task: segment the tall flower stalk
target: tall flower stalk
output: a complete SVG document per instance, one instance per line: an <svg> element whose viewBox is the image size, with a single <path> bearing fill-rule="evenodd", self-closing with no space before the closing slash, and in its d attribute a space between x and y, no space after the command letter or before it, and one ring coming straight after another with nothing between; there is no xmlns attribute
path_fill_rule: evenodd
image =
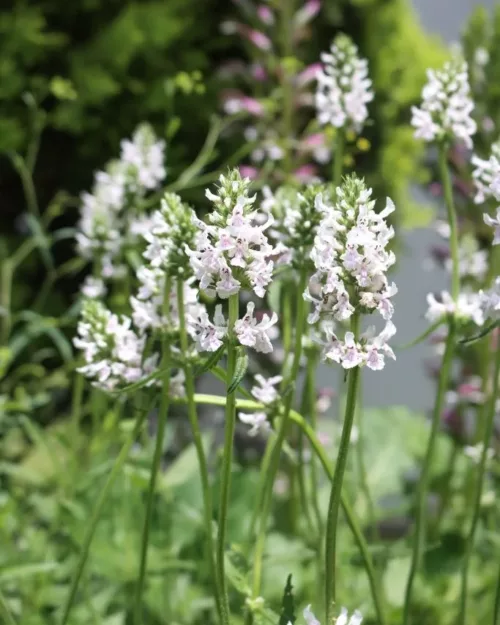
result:
<svg viewBox="0 0 500 625"><path fill-rule="evenodd" d="M394 204L388 198L385 208L379 213L375 212L371 192L359 178L352 176L346 178L341 186L336 189L334 202L319 193L314 200L322 218L317 230L311 255L316 270L303 296L314 304L314 311L309 316L309 323L317 324L319 332L324 336L323 358L340 364L347 371L348 385L345 414L339 452L332 482L326 525L325 568L325 610L327 623L331 621L332 609L335 598L336 575L335 571L338 519L342 493L342 487L356 407L360 368L366 366L374 370L384 369L386 356L395 357L387 342L396 332L391 320L393 313L391 298L397 291L396 285L388 283L386 273L396 260L394 254L386 249L395 232L384 221L394 210ZM379 311L386 326L377 336L373 327L360 334L361 316L370 314ZM335 326L350 321L350 330L341 338Z"/></svg>
<svg viewBox="0 0 500 625"><path fill-rule="evenodd" d="M186 312L184 300L184 282L177 280L177 297L179 314L180 336L180 346L185 358L184 367L187 410L197 455L202 487L205 528L207 544L206 548L210 572L214 589L214 595L218 614L221 619L221 600L218 585L217 569L215 563L215 556L212 526L212 495L207 462L202 439L195 400L195 383L192 365L189 358L189 338L186 323Z"/></svg>
<svg viewBox="0 0 500 625"><path fill-rule="evenodd" d="M142 535L139 571L135 595L135 625L140 625L142 621L142 596L147 565L149 539L155 495L156 483L162 457L165 436L165 432L170 400L171 351L170 338L166 331L161 342L162 355L160 365L162 372L161 392L155 445L146 500L146 509ZM171 277L166 275L165 282L162 312L168 322L170 315L170 295L172 286Z"/></svg>
<svg viewBox="0 0 500 625"><path fill-rule="evenodd" d="M447 163L447 152L452 141L462 141L468 148L472 147L471 136L476 132L476 125L471 115L474 106L470 96L466 62L457 57L445 65L441 71L428 70L428 81L422 92L422 104L420 108L412 107L412 123L415 128L415 136L435 145L439 148L439 169L443 186L450 234L451 270L451 297L445 293L443 297L449 307L444 311L448 329L443 358L440 369L437 392L432 416L431 429L417 492L417 508L412 559L405 594L403 625L408 625L410 621L412 592L415 578L420 566L425 544L428 503L428 490L436 443L445 401L445 397L449 384L457 334L457 325L461 306L460 279L458 227L449 170Z"/></svg>
<svg viewBox="0 0 500 625"><path fill-rule="evenodd" d="M208 294L228 301L228 320L223 317L221 304L217 305L212 323L206 313L201 314L195 322L195 334L200 351L216 351L225 344L227 356L226 387L227 392L224 445L221 472L221 484L216 551L217 579L220 593L222 625L229 625L230 619L229 601L225 571L225 553L236 413L236 403L235 394L237 355L242 356L241 362L245 363L244 350L249 347L266 354L273 350L268 332L278 319L274 313L270 319L266 314L259 323L254 315L255 304L249 301L245 316L239 319L239 293L242 288L251 289L258 297L263 297L272 278L274 264L271 258L276 253L267 238L266 231L273 221L252 208L256 197L249 197L249 180L242 178L238 171L232 170L226 175L221 175L216 193L206 190L207 197L213 204L213 210L209 215L207 224L193 216L193 220L199 231L193 245L185 248L190 257L191 265L196 279L200 281L200 288Z"/></svg>

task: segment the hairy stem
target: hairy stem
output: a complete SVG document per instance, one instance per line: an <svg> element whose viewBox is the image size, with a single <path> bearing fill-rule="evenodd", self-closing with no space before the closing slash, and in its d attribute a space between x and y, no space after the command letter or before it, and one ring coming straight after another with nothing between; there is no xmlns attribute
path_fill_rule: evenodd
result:
<svg viewBox="0 0 500 625"><path fill-rule="evenodd" d="M160 367L164 372L163 376L158 419L158 426L146 501L146 510L142 535L139 571L135 594L134 609L135 625L139 625L142 621L142 596L147 563L149 540L155 494L156 483L162 457L166 423L168 413L170 396L170 377L171 357L170 340L166 332L162 338L162 355ZM170 304L171 280L168 275L165 282L163 305L163 314L168 320Z"/></svg>
<svg viewBox="0 0 500 625"><path fill-rule="evenodd" d="M207 464L194 396L195 396L195 384L192 366L189 360L189 345L185 319L184 284L180 279L177 283L177 297L179 316L181 350L185 358L184 370L188 418L191 426L198 462L202 487L204 517L209 569L212 579L215 601L219 619L221 619L221 599L217 579L217 572L215 560L215 553L212 528L212 495Z"/></svg>
<svg viewBox="0 0 500 625"><path fill-rule="evenodd" d="M325 606L326 622L331 623L331 612L336 596L336 571L338 517L341 500L342 487L350 444L351 432L355 414L360 374L360 367L355 367L348 372L346 405L342 432L331 490L326 523L325 568ZM356 313L352 319L353 333L358 336L359 317Z"/></svg>
<svg viewBox="0 0 500 625"><path fill-rule="evenodd" d="M230 490L234 435L236 416L236 400L235 391L231 393L226 392L225 429L225 436L223 453L218 526L217 547L216 545L218 582L221 601L221 625L230 625L230 614L228 593L225 575L225 548ZM237 294L229 296L227 363L227 390L230 385L234 376L236 360L236 349L234 333L234 326L238 318L239 308L239 299Z"/></svg>

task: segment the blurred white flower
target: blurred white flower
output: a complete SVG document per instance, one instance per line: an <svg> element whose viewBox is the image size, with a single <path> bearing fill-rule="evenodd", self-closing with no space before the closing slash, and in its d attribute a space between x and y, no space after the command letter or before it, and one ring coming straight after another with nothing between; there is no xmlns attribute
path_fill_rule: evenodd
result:
<svg viewBox="0 0 500 625"><path fill-rule="evenodd" d="M449 140L455 140L462 141L468 148L472 148L472 142L471 138L477 130L477 125L471 115L474 108L474 104L470 96L470 90L467 63L458 56L445 64L442 70L427 69L428 81L422 92L422 107L412 107L412 124L415 129L415 137L430 142Z"/></svg>

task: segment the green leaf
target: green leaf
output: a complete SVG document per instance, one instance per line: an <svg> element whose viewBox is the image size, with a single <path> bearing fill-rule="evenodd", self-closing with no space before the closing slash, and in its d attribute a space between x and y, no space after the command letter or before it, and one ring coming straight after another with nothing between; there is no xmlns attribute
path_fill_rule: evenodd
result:
<svg viewBox="0 0 500 625"><path fill-rule="evenodd" d="M198 376L212 369L219 361L222 357L225 349L225 345L222 345L214 352L203 362L197 367L194 373L195 376Z"/></svg>
<svg viewBox="0 0 500 625"><path fill-rule="evenodd" d="M244 347L238 349L238 353L236 363L234 375L228 388L226 393L230 394L234 392L244 377L248 367L248 356Z"/></svg>
<svg viewBox="0 0 500 625"><path fill-rule="evenodd" d="M499 319L482 330L477 334L470 337L461 338L459 342L461 344L471 344L478 341L492 332L495 328L500 327L500 321Z"/></svg>
<svg viewBox="0 0 500 625"><path fill-rule="evenodd" d="M282 609L279 622L279 625L287 625L290 623L294 624L296 620L294 609L294 601L292 581L292 575L289 573L286 583L283 596L282 603Z"/></svg>

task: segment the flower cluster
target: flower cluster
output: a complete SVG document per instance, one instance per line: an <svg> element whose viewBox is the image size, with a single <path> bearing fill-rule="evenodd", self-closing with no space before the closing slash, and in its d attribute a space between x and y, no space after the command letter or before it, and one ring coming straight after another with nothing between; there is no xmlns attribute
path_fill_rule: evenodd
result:
<svg viewBox="0 0 500 625"><path fill-rule="evenodd" d="M358 610L354 611L350 617L349 617L347 609L343 607L339 616L335 620L335 625L361 625L363 619L362 614ZM304 610L303 615L307 625L321 625L319 621L315 616L311 610L311 606L309 604Z"/></svg>
<svg viewBox="0 0 500 625"><path fill-rule="evenodd" d="M242 287L250 286L258 297L263 297L267 286L271 281L274 264L270 257L275 253L264 231L272 224L271 219L262 225L254 224L258 212L251 210L256 198L248 196L249 180L243 179L237 170L232 170L227 176L221 175L217 195L207 189L206 194L215 207L209 217L211 224L207 224L192 216L199 230L195 243L195 249L188 249L194 274L200 282L200 288L207 294L225 299L239 292Z"/></svg>
<svg viewBox="0 0 500 625"><path fill-rule="evenodd" d="M161 203L161 209L153 213L150 228L144 235L147 244L147 248L143 255L152 268L159 268L167 274L186 279L191 273L190 258L186 250L194 247L197 230L192 218L193 211L183 203L178 195L171 193L166 193Z"/></svg>
<svg viewBox="0 0 500 625"><path fill-rule="evenodd" d="M477 129L476 123L471 116L474 106L470 93L467 63L460 58L457 57L445 64L442 70L427 70L428 81L422 92L423 101L421 107L412 107L412 118L411 122L415 129L415 136L428 142L460 140L469 148L473 148L471 138Z"/></svg>
<svg viewBox="0 0 500 625"><path fill-rule="evenodd" d="M484 324L484 315L480 297L476 293L470 292L461 292L456 303L448 292L442 290L439 301L431 292L427 297L428 309L426 313L426 319L433 323L448 316L454 316L458 321L463 323L471 321L478 325Z"/></svg>
<svg viewBox="0 0 500 625"><path fill-rule="evenodd" d="M255 306L254 302L248 302L246 313L243 318L236 321L234 328L234 333L240 344L252 348L261 353L269 353L274 350L271 342L273 328L277 322L277 316L274 312L271 317L264 313L260 321L254 315ZM224 339L227 335L227 322L223 314L221 305L216 305L213 323L210 319L206 310L201 310L191 317L190 321L199 351L216 351L222 344Z"/></svg>
<svg viewBox="0 0 500 625"><path fill-rule="evenodd" d="M92 193L82 193L81 217L79 223L79 231L76 236L78 253L85 258L94 262L103 278L119 277L123 272L124 268L120 260L121 251L128 242L137 241L149 228L149 216L137 212L137 200L141 198L149 191L157 187L166 174L163 163L165 143L157 140L151 127L147 124L141 124L135 132L132 139L122 141L120 159L111 161L104 171L96 172Z"/></svg>
<svg viewBox="0 0 500 625"><path fill-rule="evenodd" d="M86 364L78 371L92 380L94 385L104 390L111 391L139 380L153 371L157 365L157 354L143 361L143 353L146 341L145 336L138 335L131 327L131 319L126 317L119 317L108 310L101 303L91 300L86 300L83 306L82 317L78 324L77 331L78 336L74 338L74 346L82 350Z"/></svg>
<svg viewBox="0 0 500 625"><path fill-rule="evenodd" d="M496 141L491 148L492 152L489 158L485 160L474 154L472 157L471 162L474 167L472 175L476 192L474 199L476 204L480 204L492 197L500 201L500 141Z"/></svg>
<svg viewBox="0 0 500 625"><path fill-rule="evenodd" d="M299 191L294 187L281 186L274 195L268 186L263 189L264 199L262 203L262 212L269 216L273 221L273 225L269 230L269 235L275 246L275 252L278 256L276 264L292 264L295 268L302 267L310 262L310 254L318 227L324 214L318 208L316 198L320 193L324 198L329 197L329 191L325 185L312 184Z"/></svg>
<svg viewBox="0 0 500 625"><path fill-rule="evenodd" d="M316 195L317 208L323 216L316 235L311 256L316 269L304 294L305 299L314 303L314 310L309 317L309 324L323 319L323 329L328 339L324 353L325 357L340 363L346 368L364 365L376 370L384 368L384 356L395 357L387 342L395 334L395 328L391 321L394 309L391 299L397 291L396 285L388 282L386 273L395 261L394 253L385 248L394 235L394 229L384 221L394 210L394 205L388 197L385 209L378 214L374 209L375 202L371 198L371 189L367 189L363 181L353 176L346 179L343 185L337 189L336 203L325 203L321 194ZM347 321L355 314L369 314L377 310L386 322L384 330L376 337L372 327L358 339L352 332L347 332L343 341L334 332L334 321Z"/></svg>
<svg viewBox="0 0 500 625"><path fill-rule="evenodd" d="M279 393L275 386L282 382L282 376L276 376L266 379L261 375L257 374L254 378L258 385L252 387L251 393L255 399L263 404L269 409L275 404L279 397ZM260 433L266 434L271 430L271 426L268 420L268 415L264 410L250 414L244 413L239 413L238 417L243 424L250 425L249 436L254 436Z"/></svg>
<svg viewBox="0 0 500 625"><path fill-rule="evenodd" d="M159 267L141 266L136 273L139 281L139 287L136 295L129 298L132 309L132 318L136 327L142 332L150 330L161 330L176 331L179 327L179 315L175 282L169 294L165 294L165 274ZM195 334L191 321L205 311L204 305L198 302L197 291L187 282L183 285L184 293L184 304L186 316L187 329L190 334ZM164 297L168 297L168 305L164 301Z"/></svg>
<svg viewBox="0 0 500 625"><path fill-rule="evenodd" d="M157 140L152 128L147 124L141 124L135 131L131 140L126 139L121 141L121 161L127 169L128 177L128 186L136 192L143 195L147 190L152 190L156 188L166 176L166 170L164 164L165 141L161 140Z"/></svg>
<svg viewBox="0 0 500 625"><path fill-rule="evenodd" d="M347 35L340 34L335 39L330 48L330 53L324 53L320 56L323 63L323 70L317 74L316 108L318 120L321 125L331 125L337 128L351 129L359 133L368 116L367 103L373 99L373 93L371 89L371 81L368 76L367 60L360 58L357 47Z"/></svg>

